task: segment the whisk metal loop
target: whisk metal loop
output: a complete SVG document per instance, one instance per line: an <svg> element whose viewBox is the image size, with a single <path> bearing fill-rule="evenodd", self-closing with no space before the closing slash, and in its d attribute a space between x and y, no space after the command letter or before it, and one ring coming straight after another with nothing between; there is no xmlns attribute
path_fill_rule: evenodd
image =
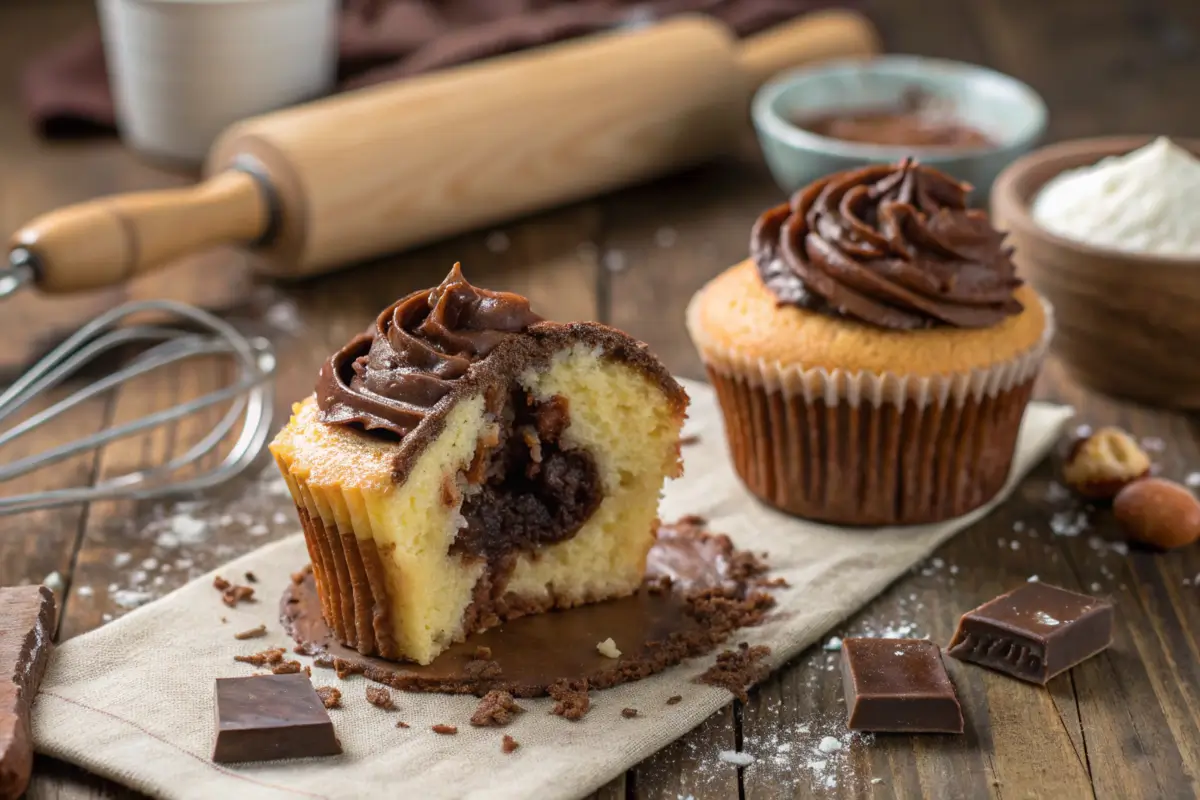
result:
<svg viewBox="0 0 1200 800"><path fill-rule="evenodd" d="M97 317L48 354L0 396L0 423L37 396L63 382L92 360L113 349L132 344L154 343L117 371L77 391L0 434L0 447L46 424L76 406L151 371L195 357L227 354L238 366L237 378L229 385L186 402L98 432L71 443L0 466L0 481L7 481L94 448L175 421L209 407L232 400L232 404L214 428L184 452L161 465L110 478L89 486L66 488L0 498L0 515L94 500L124 498L145 499L212 488L238 475L258 457L270 431L273 396L272 376L277 362L269 342L261 338L248 339L226 322L200 309L171 301L161 300L129 303ZM172 474L211 453L241 420L241 428L230 451L217 467L182 481L170 481ZM146 325L118 326L126 318L146 312L167 313L190 323L201 332Z"/></svg>

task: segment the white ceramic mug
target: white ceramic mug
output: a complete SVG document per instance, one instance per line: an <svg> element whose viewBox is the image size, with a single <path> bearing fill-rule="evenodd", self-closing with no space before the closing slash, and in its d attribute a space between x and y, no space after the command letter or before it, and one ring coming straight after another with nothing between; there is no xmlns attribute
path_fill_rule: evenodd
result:
<svg viewBox="0 0 1200 800"><path fill-rule="evenodd" d="M324 95L333 90L336 74L337 0L99 0L106 56L120 132L127 145L149 155L192 163L200 163L217 135L236 120Z"/></svg>

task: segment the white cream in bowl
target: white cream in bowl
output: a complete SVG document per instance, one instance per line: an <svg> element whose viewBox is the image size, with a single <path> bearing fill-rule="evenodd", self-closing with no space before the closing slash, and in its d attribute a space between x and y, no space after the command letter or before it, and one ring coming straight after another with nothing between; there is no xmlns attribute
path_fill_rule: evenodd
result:
<svg viewBox="0 0 1200 800"><path fill-rule="evenodd" d="M1174 256L1200 256L1200 160L1166 138L1159 138L1149 144L1125 155L1106 158L1093 165L1065 171L1048 182L1036 196L1031 210L1035 220L1052 233L1088 244L1142 254Z"/></svg>

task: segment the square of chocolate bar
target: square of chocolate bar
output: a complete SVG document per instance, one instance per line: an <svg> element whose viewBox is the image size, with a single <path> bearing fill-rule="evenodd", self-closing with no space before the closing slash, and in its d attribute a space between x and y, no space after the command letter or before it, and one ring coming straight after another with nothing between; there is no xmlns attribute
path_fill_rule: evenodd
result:
<svg viewBox="0 0 1200 800"><path fill-rule="evenodd" d="M843 689L848 712L847 724L850 729L879 732L900 732L963 733L963 717L954 687L950 680L937 645L927 640L908 639L849 638L842 642L842 665Z"/></svg>
<svg viewBox="0 0 1200 800"><path fill-rule="evenodd" d="M1107 601L1038 582L1030 582L963 615L947 651L955 658L984 666L1023 680L1044 685L1053 677L1107 648L1112 642L1114 617L1112 604Z"/></svg>
<svg viewBox="0 0 1200 800"><path fill-rule="evenodd" d="M336 755L342 752L331 721L321 700L304 673L216 679L216 718L217 732L212 761L225 763Z"/></svg>

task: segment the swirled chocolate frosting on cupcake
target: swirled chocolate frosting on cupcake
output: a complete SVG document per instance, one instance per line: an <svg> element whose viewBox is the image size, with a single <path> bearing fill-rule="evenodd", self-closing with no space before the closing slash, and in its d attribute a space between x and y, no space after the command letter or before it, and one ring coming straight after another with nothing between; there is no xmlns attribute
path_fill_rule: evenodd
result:
<svg viewBox="0 0 1200 800"><path fill-rule="evenodd" d="M1023 311L1014 293L1021 284L1002 234L993 228L985 212L966 206L970 187L937 170L908 160L896 165L880 165L834 174L800 190L786 203L769 210L759 218L752 233L751 253L763 282L780 303L852 319L871 325L898 330L937 327L986 328Z"/></svg>
<svg viewBox="0 0 1200 800"><path fill-rule="evenodd" d="M332 356L321 368L316 394L322 423L355 424L365 429L386 431L401 437L417 426L435 404L442 400L473 363L486 356L505 339L542 320L530 308L529 301L520 295L475 288L464 277L457 263L445 281L434 289L414 292L383 311L368 332L356 337Z"/></svg>
<svg viewBox="0 0 1200 800"><path fill-rule="evenodd" d="M684 391L641 343L602 324L543 322L521 295L474 288L456 265L440 286L408 295L379 314L372 328L333 354L320 371L315 396L295 406L292 419L271 448L293 492L309 546L323 617L340 642L365 654L427 663L452 643L516 617L624 596L641 586L663 480L679 470L678 437L686 406Z"/></svg>

